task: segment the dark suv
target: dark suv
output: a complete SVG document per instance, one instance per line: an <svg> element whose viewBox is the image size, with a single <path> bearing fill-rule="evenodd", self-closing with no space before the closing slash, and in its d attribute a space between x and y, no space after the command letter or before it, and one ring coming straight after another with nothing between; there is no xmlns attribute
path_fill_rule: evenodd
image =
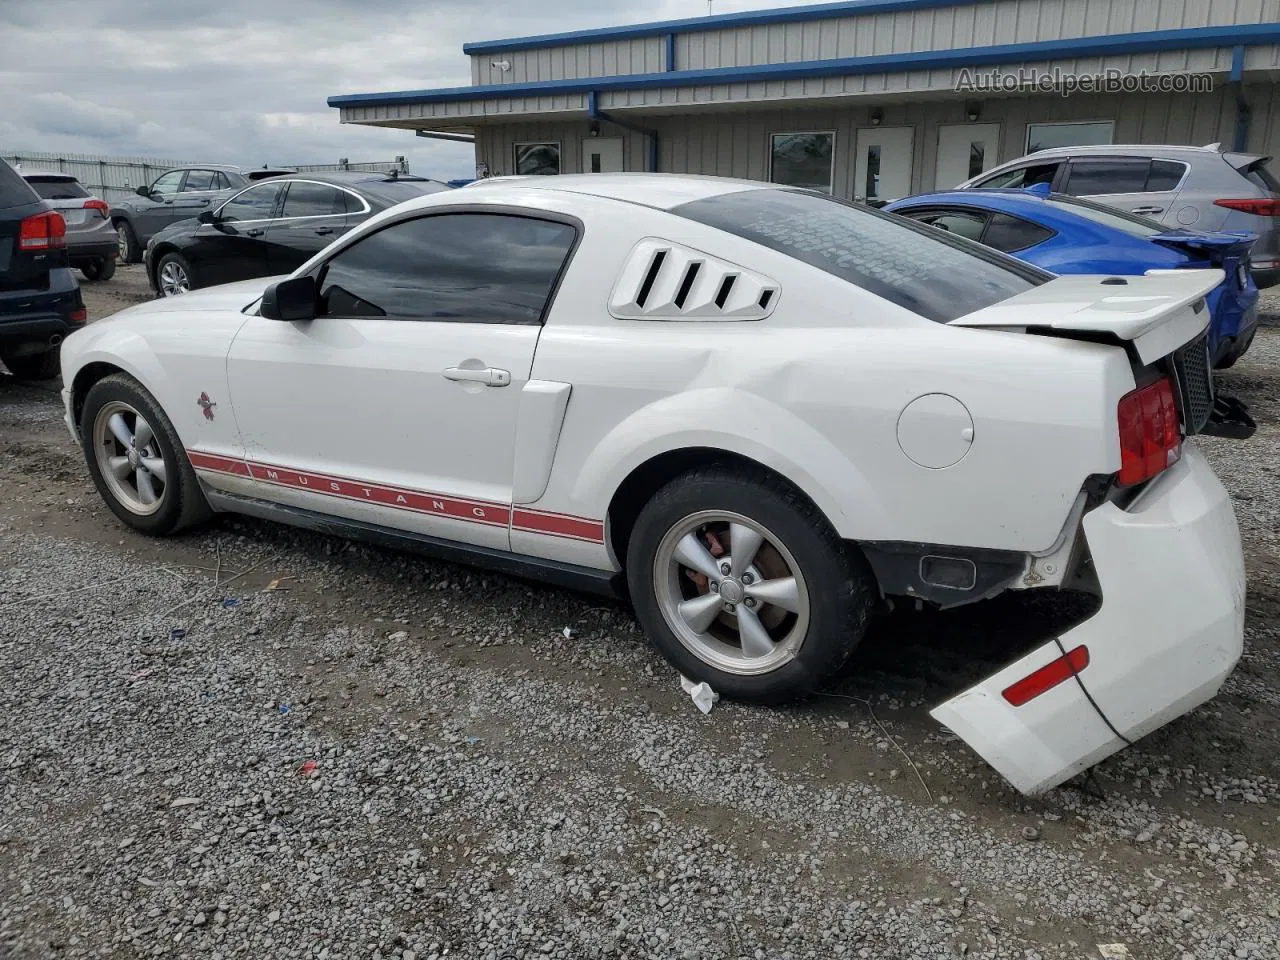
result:
<svg viewBox="0 0 1280 960"><path fill-rule="evenodd" d="M6 162L0 159L0 360L17 379L48 380L59 375L59 344L70 333L86 324L86 312L77 281L70 270L66 245L66 225L61 215L50 207Z"/></svg>

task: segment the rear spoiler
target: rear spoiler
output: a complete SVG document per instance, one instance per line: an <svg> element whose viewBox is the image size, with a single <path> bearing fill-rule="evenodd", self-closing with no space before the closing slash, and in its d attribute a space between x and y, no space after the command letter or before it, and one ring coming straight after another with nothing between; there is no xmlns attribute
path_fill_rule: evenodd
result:
<svg viewBox="0 0 1280 960"><path fill-rule="evenodd" d="M1172 231L1146 238L1150 241L1209 261L1208 266L1221 266L1225 257L1232 256L1245 257L1259 237L1255 234L1246 232L1234 233L1203 233L1183 231Z"/></svg>
<svg viewBox="0 0 1280 960"><path fill-rule="evenodd" d="M1207 327L1211 316L1203 301L1206 294L1223 282L1225 273L1217 269L1181 269L1137 277L1061 276L1014 297L949 322L949 326L997 329L1022 332L1047 331L1113 336L1118 340L1132 342L1141 361L1147 365L1193 339Z"/></svg>
<svg viewBox="0 0 1280 960"><path fill-rule="evenodd" d="M1264 164L1270 161L1272 157L1264 155L1254 155L1250 154L1229 152L1222 154L1223 158L1237 171L1243 171L1247 169L1260 164Z"/></svg>

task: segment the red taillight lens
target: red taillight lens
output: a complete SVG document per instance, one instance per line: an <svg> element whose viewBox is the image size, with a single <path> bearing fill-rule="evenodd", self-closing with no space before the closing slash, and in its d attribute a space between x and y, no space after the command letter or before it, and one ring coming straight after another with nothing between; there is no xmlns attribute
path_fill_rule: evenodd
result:
<svg viewBox="0 0 1280 960"><path fill-rule="evenodd" d="M1241 199L1218 199L1214 201L1215 205L1255 215L1273 217L1280 216L1280 199L1272 198L1243 198Z"/></svg>
<svg viewBox="0 0 1280 960"><path fill-rule="evenodd" d="M104 219L109 215L109 206L105 201L98 199L90 199L83 204L85 210L97 210Z"/></svg>
<svg viewBox="0 0 1280 960"><path fill-rule="evenodd" d="M83 323L87 321L87 309L84 307L80 307L73 310L70 315L70 320L74 323Z"/></svg>
<svg viewBox="0 0 1280 960"><path fill-rule="evenodd" d="M1181 434L1172 381L1166 377L1126 395L1119 402L1118 409L1121 467L1117 479L1122 486L1134 485L1155 476L1178 460L1181 454Z"/></svg>
<svg viewBox="0 0 1280 960"><path fill-rule="evenodd" d="M1002 692L1004 699L1014 707L1019 707L1072 677L1087 667L1090 661L1088 650L1084 645L1075 648L1024 678L1011 685Z"/></svg>
<svg viewBox="0 0 1280 960"><path fill-rule="evenodd" d="M46 212L26 218L20 223L19 242L19 249L23 251L40 251L65 248L66 223L58 212Z"/></svg>

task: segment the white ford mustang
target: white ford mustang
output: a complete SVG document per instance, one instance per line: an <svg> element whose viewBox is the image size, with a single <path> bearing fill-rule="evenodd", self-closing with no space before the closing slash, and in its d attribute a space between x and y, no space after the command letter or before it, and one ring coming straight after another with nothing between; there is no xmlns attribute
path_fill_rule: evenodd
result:
<svg viewBox="0 0 1280 960"><path fill-rule="evenodd" d="M522 179L428 196L388 210L327 248L290 277L235 284L130 308L69 337L62 349L66 420L109 507L131 528L164 536L223 510L425 549L438 555L567 584L628 592L649 639L681 673L748 702L782 702L818 688L844 664L885 596L950 607L1025 588L1084 587L1102 597L1097 613L1047 642L1033 638L1016 661L932 711L1020 790L1047 789L1213 696L1241 654L1245 574L1230 498L1188 436L1204 430L1214 403L1205 347L1205 294L1221 280L1218 271L1177 271L1153 277L1055 277L927 227L807 192L705 177L598 175Z"/></svg>

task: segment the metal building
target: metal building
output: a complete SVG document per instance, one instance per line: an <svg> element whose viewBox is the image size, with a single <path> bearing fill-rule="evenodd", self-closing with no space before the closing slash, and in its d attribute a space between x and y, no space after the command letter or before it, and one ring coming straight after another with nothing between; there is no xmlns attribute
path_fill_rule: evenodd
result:
<svg viewBox="0 0 1280 960"><path fill-rule="evenodd" d="M1280 151L1280 0L855 0L815 5L467 44L472 86L330 97L343 122L402 128L448 139L474 139L479 175L657 170L725 175L816 187L846 198L891 198L936 187L949 187L998 163L1047 146L1105 143L1220 143L1231 149L1271 154Z"/></svg>

